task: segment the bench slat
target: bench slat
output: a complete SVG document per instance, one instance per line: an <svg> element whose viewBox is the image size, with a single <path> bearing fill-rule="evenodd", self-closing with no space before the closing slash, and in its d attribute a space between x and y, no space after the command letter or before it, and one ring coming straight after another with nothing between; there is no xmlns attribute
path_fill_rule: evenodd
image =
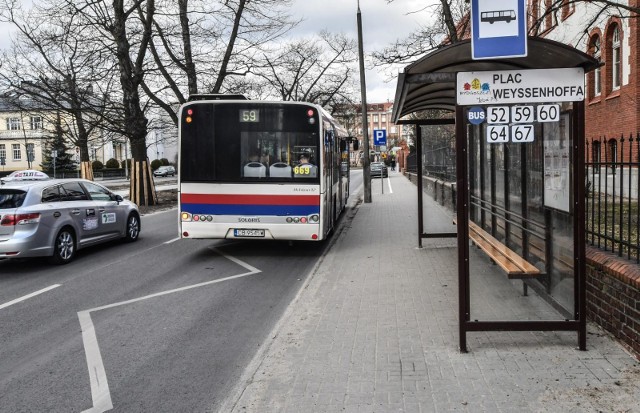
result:
<svg viewBox="0 0 640 413"><path fill-rule="evenodd" d="M513 279L532 278L540 275L540 270L511 250L472 221L469 221L469 238L473 240L475 244L479 247L496 263L507 273L508 278ZM454 216L453 223L457 225L457 220Z"/></svg>
<svg viewBox="0 0 640 413"><path fill-rule="evenodd" d="M480 244L484 243L488 244L491 248L482 249L493 258L496 262L500 262L500 257L496 256L496 252L501 255L516 266L517 270L513 271L512 266L503 267L507 273L512 274L520 272L524 275L530 275L535 276L539 274L540 270L521 257L478 226L478 225L470 221L469 223L470 231L470 237L477 242L479 237L483 241L482 243L476 242L482 248ZM476 237L471 237L472 233Z"/></svg>

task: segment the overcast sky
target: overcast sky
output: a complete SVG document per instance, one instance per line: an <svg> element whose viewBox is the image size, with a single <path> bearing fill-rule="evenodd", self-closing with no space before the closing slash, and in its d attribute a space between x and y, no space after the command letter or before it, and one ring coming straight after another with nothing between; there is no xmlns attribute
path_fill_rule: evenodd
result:
<svg viewBox="0 0 640 413"><path fill-rule="evenodd" d="M375 50L380 50L384 47L393 43L397 40L405 37L420 26L425 24L426 12L412 13L421 10L428 4L432 4L435 0L394 0L392 4L387 4L387 0L360 0L363 30L363 44L365 54L369 54ZM341 32L357 40L357 0L295 0L291 12L292 16L305 19L293 32L293 36L310 36L319 32L324 29L336 33ZM372 104L394 99L396 83L395 76L391 81L387 82L389 76L380 69L368 69L365 75L367 87L367 101ZM397 73L397 68L393 68L390 72ZM371 66L369 61L367 67Z"/></svg>
<svg viewBox="0 0 640 413"><path fill-rule="evenodd" d="M412 31L418 28L420 24L425 24L425 12L417 13L410 13L424 9L426 4L432 4L435 0L394 0L392 4L387 4L387 0L360 0L360 7L362 15L364 52L368 54L375 50L379 50L400 38L404 38ZM357 40L357 0L293 0L291 11L292 17L305 19L290 35L295 37L310 36L318 33L324 29L334 33L343 33ZM394 99L396 80L385 82L389 76L384 74L380 68L366 71L367 95L367 101L371 103L383 102ZM0 22L0 48L5 49L10 43L11 26ZM394 68L389 72L394 73L398 70Z"/></svg>

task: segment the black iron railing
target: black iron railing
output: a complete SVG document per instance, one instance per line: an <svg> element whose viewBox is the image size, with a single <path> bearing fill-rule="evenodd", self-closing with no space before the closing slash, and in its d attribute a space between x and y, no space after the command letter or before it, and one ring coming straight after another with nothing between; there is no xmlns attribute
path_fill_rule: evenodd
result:
<svg viewBox="0 0 640 413"><path fill-rule="evenodd" d="M614 252L619 256L640 263L640 210L639 206L640 190L640 132L634 137L632 133L627 140L624 136L616 139L599 138L587 140L586 145L586 240L592 245L604 250Z"/></svg>

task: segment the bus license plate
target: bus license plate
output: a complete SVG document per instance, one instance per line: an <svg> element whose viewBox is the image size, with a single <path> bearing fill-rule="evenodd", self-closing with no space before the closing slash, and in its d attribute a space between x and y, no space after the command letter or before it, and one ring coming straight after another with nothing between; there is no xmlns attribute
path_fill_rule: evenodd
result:
<svg viewBox="0 0 640 413"><path fill-rule="evenodd" d="M234 236L239 237L264 237L266 232L262 229L234 229Z"/></svg>

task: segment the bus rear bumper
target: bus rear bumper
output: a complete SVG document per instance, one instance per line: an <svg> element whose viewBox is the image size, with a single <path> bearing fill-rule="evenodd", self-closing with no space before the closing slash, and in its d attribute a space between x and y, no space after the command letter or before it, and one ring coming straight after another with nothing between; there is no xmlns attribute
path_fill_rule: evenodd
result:
<svg viewBox="0 0 640 413"><path fill-rule="evenodd" d="M183 222L181 226L180 238L193 239L243 239L268 240L319 241L323 239L319 224L286 224L270 225L267 227L258 225L248 226L231 226L228 224L200 223L187 223Z"/></svg>

